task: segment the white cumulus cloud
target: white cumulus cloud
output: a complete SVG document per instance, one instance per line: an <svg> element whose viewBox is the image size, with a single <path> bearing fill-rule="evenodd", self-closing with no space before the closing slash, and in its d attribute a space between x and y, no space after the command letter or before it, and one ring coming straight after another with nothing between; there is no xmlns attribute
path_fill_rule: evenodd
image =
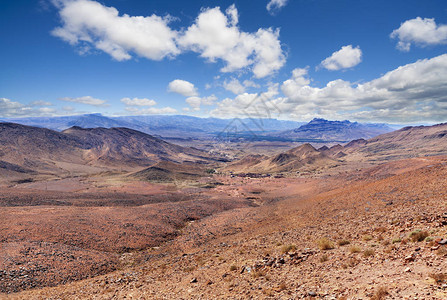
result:
<svg viewBox="0 0 447 300"><path fill-rule="evenodd" d="M231 80L225 80L223 84L223 87L227 90L237 95L245 92L247 88L259 88L260 86L253 81L249 80L245 80L241 83L238 79L234 78L231 78Z"/></svg>
<svg viewBox="0 0 447 300"><path fill-rule="evenodd" d="M183 49L187 49L198 53L211 62L215 62L219 59L225 62L226 65L220 70L223 72L232 72L247 67L251 67L255 77L260 78L270 75L282 67L285 62L285 56L281 48L281 44L279 40L279 30L267 29L259 29L254 33L249 33L241 31L237 26L238 20L236 7L232 6L226 11L226 14L222 13L219 7L206 9L201 12L194 24L189 27L182 36L178 37L178 43Z"/></svg>
<svg viewBox="0 0 447 300"><path fill-rule="evenodd" d="M57 111L53 108L49 107L40 107L47 104L47 102L39 104L43 105L36 105L31 104L29 105L25 105L19 102L13 101L7 98L0 98L0 117L4 117L8 118L13 117L20 117L43 116L50 116ZM37 109L36 106L39 106Z"/></svg>
<svg viewBox="0 0 447 300"><path fill-rule="evenodd" d="M158 103L154 100L145 98L132 98L134 99L128 98L122 98L121 101L123 103L130 106L153 106L157 104Z"/></svg>
<svg viewBox="0 0 447 300"><path fill-rule="evenodd" d="M191 106L192 110L197 111L199 111L201 107L201 105L205 105L209 106L213 105L217 98L215 95L210 95L212 96L204 97L188 97L185 101ZM191 109L186 109L186 111L189 111Z"/></svg>
<svg viewBox="0 0 447 300"><path fill-rule="evenodd" d="M287 4L288 0L270 0L267 5L266 8L269 13L273 14L278 11L282 8Z"/></svg>
<svg viewBox="0 0 447 300"><path fill-rule="evenodd" d="M344 69L351 68L357 65L361 62L362 58L362 52L359 46L353 48L351 44L343 47L341 49L331 54L332 55L321 62L321 66L327 69L332 71Z"/></svg>
<svg viewBox="0 0 447 300"><path fill-rule="evenodd" d="M302 120L307 117L316 116L338 119L352 119L372 121L398 122L443 121L447 120L447 54L429 59L425 59L399 67L374 80L361 84L357 84L339 79L330 82L322 88L310 86L311 81L307 73L307 69L295 69L291 78L282 84L281 89L286 97L275 102L282 111L290 112L289 117Z"/></svg>
<svg viewBox="0 0 447 300"><path fill-rule="evenodd" d="M250 33L241 31L238 26L239 19L238 12L234 4L223 13L219 7L203 9L193 24L185 30L178 31L170 27L170 23L174 18L170 16L161 17L154 14L150 16L130 16L126 14L120 14L116 8L106 6L96 1L90 0L53 0L59 10L59 14L62 25L51 31L53 35L60 38L76 48L80 54L88 53L91 48L103 51L119 61L129 60L135 55L153 60L160 60L166 57L172 58L186 51L192 51L212 62L222 60L227 65L220 71L225 72L231 72L245 68L251 68L255 76L259 78L272 74L283 66L285 62L285 57L279 39L279 30L259 28L256 32Z"/></svg>
<svg viewBox="0 0 447 300"><path fill-rule="evenodd" d="M409 51L412 44L424 47L424 46L442 44L447 44L447 25L443 24L437 24L433 18L423 18L417 17L417 18L408 20L402 23L400 27L394 30L389 37L398 39L397 48L402 51Z"/></svg>
<svg viewBox="0 0 447 300"><path fill-rule="evenodd" d="M154 60L160 60L167 56L174 56L180 53L176 45L175 40L177 32L172 30L168 25L170 21L170 17L161 17L154 15L146 17L138 16L133 17L126 14L120 15L117 9L111 7L107 7L95 1L87 0L61 0L56 2L59 7L59 14L63 25L52 30L53 35L60 38L74 46L79 46L80 52L85 52L86 47L93 47L109 54L115 59L119 61L128 60L132 57L132 53Z"/></svg>
<svg viewBox="0 0 447 300"><path fill-rule="evenodd" d="M59 100L64 101L70 102L83 104L95 106L107 106L106 102L107 101L96 98L94 98L90 96L85 96L81 97L74 98L70 97L67 97L59 98Z"/></svg>
<svg viewBox="0 0 447 300"><path fill-rule="evenodd" d="M246 89L244 85L240 83L239 79L233 78L229 81L226 81L224 82L223 87L227 90L232 92L237 95L237 94L241 94L245 92Z"/></svg>
<svg viewBox="0 0 447 300"><path fill-rule="evenodd" d="M186 97L189 97L198 96L198 93L196 87L190 82L184 80L178 79L171 81L168 86L168 91L171 92L177 93Z"/></svg>
<svg viewBox="0 0 447 300"><path fill-rule="evenodd" d="M278 84L272 84L264 93L243 93L233 98L227 98L217 103L217 107L210 112L211 115L216 117L231 118L237 117L244 118L271 118L275 116L279 116L281 112L277 106L272 102L279 93L278 88Z"/></svg>

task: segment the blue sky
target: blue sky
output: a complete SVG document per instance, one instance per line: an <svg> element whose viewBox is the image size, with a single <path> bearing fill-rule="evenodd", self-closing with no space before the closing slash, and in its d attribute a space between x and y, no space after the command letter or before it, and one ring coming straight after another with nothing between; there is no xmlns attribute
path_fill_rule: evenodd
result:
<svg viewBox="0 0 447 300"><path fill-rule="evenodd" d="M434 123L447 121L447 15L447 2L440 0L365 1L359 0L173 1L125 0L46 0L36 1L16 0L0 2L0 117L50 116L97 112L107 115L172 114L224 117L272 117L301 121L322 117L335 120L349 119L366 122L414 123Z"/></svg>

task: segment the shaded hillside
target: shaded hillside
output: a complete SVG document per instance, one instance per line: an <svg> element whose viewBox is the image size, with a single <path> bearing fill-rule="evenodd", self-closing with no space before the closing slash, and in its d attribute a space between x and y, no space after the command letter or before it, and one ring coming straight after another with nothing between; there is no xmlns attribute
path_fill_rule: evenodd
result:
<svg viewBox="0 0 447 300"><path fill-rule="evenodd" d="M121 165L124 163L130 166L140 166L149 165L161 160L166 160L178 162L189 161L199 162L203 159L208 159L206 153L196 149L183 147L166 142L160 139L138 131L126 128L95 128L85 129L78 127L73 127L61 132L64 134L80 141L86 146L87 150L84 154L84 158L91 162L108 165Z"/></svg>
<svg viewBox="0 0 447 300"><path fill-rule="evenodd" d="M88 149L87 145L77 138L68 136L62 133L43 128L39 128L10 123L0 123L0 160L8 163L17 165L24 168L42 171L48 171L56 169L55 161L77 164L83 164L82 153Z"/></svg>
<svg viewBox="0 0 447 300"><path fill-rule="evenodd" d="M177 180L191 180L196 179L202 177L206 175L206 171L204 165L192 164L180 164L168 161L162 161L150 167L132 174L128 176L136 179L147 181L166 182L171 182Z"/></svg>
<svg viewBox="0 0 447 300"><path fill-rule="evenodd" d="M360 162L365 163L375 163L392 160L423 156L443 155L447 154L447 123L430 126L406 127L396 131L377 136L368 140L362 139L356 139L344 145L337 144L331 147L324 146L316 150L311 144L305 144L269 158L260 156L248 156L227 166L224 170L240 173L245 172L267 173L272 172L290 172L302 170L316 170L334 166L340 163Z"/></svg>
<svg viewBox="0 0 447 300"><path fill-rule="evenodd" d="M343 157L348 161L359 160L376 161L391 160L423 156L443 155L447 154L447 123L430 126L425 126L407 127L369 139L370 140L360 139L354 140L343 146L339 144L331 147L322 147L318 150L330 157L335 158L339 158Z"/></svg>
<svg viewBox="0 0 447 300"><path fill-rule="evenodd" d="M303 125L298 128L280 133L279 137L294 139L308 139L328 141L339 141L339 142L362 138L371 138L378 135L392 131L394 130L385 124L364 124L355 122L351 122L347 120L343 121L330 121L323 119L315 118L307 124Z"/></svg>
<svg viewBox="0 0 447 300"><path fill-rule="evenodd" d="M63 174L67 175L91 173L107 170L111 168L118 168L122 170L130 170L136 167L142 167L151 165L162 160L174 161L179 163L184 162L204 163L213 161L206 153L196 149L178 146L141 132L125 128L115 128L107 129L103 128L85 129L78 127L73 127L62 132L57 132L49 129L26 126L12 123L0 123L0 158L1 164L0 171L5 171L17 173L30 173L35 172L58 175Z"/></svg>
<svg viewBox="0 0 447 300"><path fill-rule="evenodd" d="M375 157L387 160L401 158L447 154L447 123L429 126L406 127L396 131L378 136L367 141L367 143L355 150L361 152L369 157Z"/></svg>
<svg viewBox="0 0 447 300"><path fill-rule="evenodd" d="M238 173L245 172L263 173L276 172L288 172L297 171L303 169L316 169L333 165L337 162L334 159L329 157L309 144L304 144L285 152L276 155L269 158L264 156L258 156L254 157L250 156L242 159L228 166L226 170Z"/></svg>

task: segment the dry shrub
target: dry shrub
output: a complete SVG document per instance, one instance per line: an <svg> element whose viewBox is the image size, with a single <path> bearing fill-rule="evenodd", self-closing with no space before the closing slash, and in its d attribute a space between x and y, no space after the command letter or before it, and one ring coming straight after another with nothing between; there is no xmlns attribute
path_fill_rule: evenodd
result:
<svg viewBox="0 0 447 300"><path fill-rule="evenodd" d="M327 255L325 254L322 256L321 256L319 261L322 263L328 261L329 259Z"/></svg>
<svg viewBox="0 0 447 300"><path fill-rule="evenodd" d="M283 282L279 285L278 290L281 291L282 291L287 289L287 285Z"/></svg>
<svg viewBox="0 0 447 300"><path fill-rule="evenodd" d="M447 248L445 246L441 246L437 251L437 254L441 256L447 256Z"/></svg>
<svg viewBox="0 0 447 300"><path fill-rule="evenodd" d="M414 242L421 242L425 240L429 235L430 234L426 231L413 231L410 235L410 239Z"/></svg>
<svg viewBox="0 0 447 300"><path fill-rule="evenodd" d="M387 228L383 227L379 227L373 230L376 232L383 233L385 233L387 230Z"/></svg>
<svg viewBox="0 0 447 300"><path fill-rule="evenodd" d="M351 254L352 253L359 253L361 251L360 247L354 245L352 246L351 246L349 250Z"/></svg>
<svg viewBox="0 0 447 300"><path fill-rule="evenodd" d="M348 240L339 240L337 244L340 246L342 246L350 244L350 241Z"/></svg>
<svg viewBox="0 0 447 300"><path fill-rule="evenodd" d="M252 277L255 278L264 277L265 275L265 271L263 270L257 270L252 273Z"/></svg>
<svg viewBox="0 0 447 300"><path fill-rule="evenodd" d="M354 258L350 258L349 260L348 258L347 265L350 267L355 267L360 261L358 259Z"/></svg>
<svg viewBox="0 0 447 300"><path fill-rule="evenodd" d="M370 235L364 235L363 238L364 241L369 241L373 239L374 238Z"/></svg>
<svg viewBox="0 0 447 300"><path fill-rule="evenodd" d="M386 298L386 297L389 293L387 288L382 286L383 287L379 287L374 294L370 299L373 300L382 300Z"/></svg>
<svg viewBox="0 0 447 300"><path fill-rule="evenodd" d="M329 250L334 248L334 246L332 242L326 238L322 238L317 241L317 244L320 250Z"/></svg>
<svg viewBox="0 0 447 300"><path fill-rule="evenodd" d="M184 272L188 272L188 273L193 271L197 268L194 266L187 266L189 267L185 267L183 270Z"/></svg>
<svg viewBox="0 0 447 300"><path fill-rule="evenodd" d="M432 278L436 281L437 284L442 284L446 282L447 278L447 274L445 273L432 273L428 275Z"/></svg>
<svg viewBox="0 0 447 300"><path fill-rule="evenodd" d="M372 249L368 249L364 251L363 254L364 257L368 257L373 256L375 255L375 251Z"/></svg>
<svg viewBox="0 0 447 300"><path fill-rule="evenodd" d="M281 252L284 254L289 252L294 251L296 250L296 246L292 244L290 245L286 245L281 248Z"/></svg>

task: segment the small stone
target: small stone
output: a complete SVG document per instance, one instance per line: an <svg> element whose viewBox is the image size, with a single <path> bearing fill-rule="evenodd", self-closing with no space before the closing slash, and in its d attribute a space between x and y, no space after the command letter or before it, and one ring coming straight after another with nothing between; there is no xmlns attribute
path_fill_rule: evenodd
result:
<svg viewBox="0 0 447 300"><path fill-rule="evenodd" d="M406 263L407 262L411 262L415 260L415 257L413 253L412 255L410 255L406 257L405 258Z"/></svg>
<svg viewBox="0 0 447 300"><path fill-rule="evenodd" d="M446 245L447 243L447 239L443 239L440 241L438 241L438 244L442 245Z"/></svg>
<svg viewBox="0 0 447 300"><path fill-rule="evenodd" d="M317 293L313 291L309 291L308 294L310 297L316 297L317 295Z"/></svg>
<svg viewBox="0 0 447 300"><path fill-rule="evenodd" d="M198 282L197 278L193 278L190 282L191 283L197 283Z"/></svg>
<svg viewBox="0 0 447 300"><path fill-rule="evenodd" d="M408 266L404 271L405 272L411 272L411 270Z"/></svg>

